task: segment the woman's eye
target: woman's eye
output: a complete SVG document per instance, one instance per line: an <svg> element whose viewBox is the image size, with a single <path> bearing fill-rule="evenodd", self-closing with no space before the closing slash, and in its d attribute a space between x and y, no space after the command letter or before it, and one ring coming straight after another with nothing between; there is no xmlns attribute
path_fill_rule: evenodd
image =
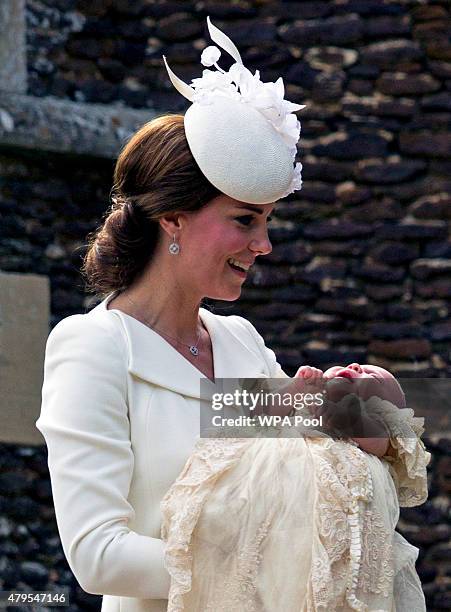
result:
<svg viewBox="0 0 451 612"><path fill-rule="evenodd" d="M246 216L241 216L236 218L236 220L240 223L244 225L249 225L252 221L254 217L252 216L254 215L244 215Z"/></svg>
<svg viewBox="0 0 451 612"><path fill-rule="evenodd" d="M253 215L244 215L246 216L241 216L236 218L237 221L244 225L248 225L253 221L254 217ZM272 219L272 217L268 215L267 222L270 222Z"/></svg>

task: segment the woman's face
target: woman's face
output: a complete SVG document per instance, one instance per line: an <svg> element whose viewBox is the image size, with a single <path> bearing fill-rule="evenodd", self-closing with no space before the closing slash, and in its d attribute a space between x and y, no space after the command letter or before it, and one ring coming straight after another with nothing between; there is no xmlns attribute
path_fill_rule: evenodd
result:
<svg viewBox="0 0 451 612"><path fill-rule="evenodd" d="M242 286L249 272L235 269L229 264L231 258L249 268L255 261L257 256L271 253L272 248L267 231L268 216L274 208L275 204L254 205L241 202L221 194L201 210L186 214L186 220L180 233L179 241L183 255L180 261L191 287L203 297L231 301L239 298Z"/></svg>

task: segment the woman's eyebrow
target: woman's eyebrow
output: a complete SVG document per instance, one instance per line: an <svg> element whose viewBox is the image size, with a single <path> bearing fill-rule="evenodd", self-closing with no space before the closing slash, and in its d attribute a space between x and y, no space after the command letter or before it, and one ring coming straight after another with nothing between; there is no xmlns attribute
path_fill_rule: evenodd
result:
<svg viewBox="0 0 451 612"><path fill-rule="evenodd" d="M258 206L254 206L249 204L249 205L242 206L238 206L238 208L245 210L247 209L248 210L261 214L263 213L263 210Z"/></svg>

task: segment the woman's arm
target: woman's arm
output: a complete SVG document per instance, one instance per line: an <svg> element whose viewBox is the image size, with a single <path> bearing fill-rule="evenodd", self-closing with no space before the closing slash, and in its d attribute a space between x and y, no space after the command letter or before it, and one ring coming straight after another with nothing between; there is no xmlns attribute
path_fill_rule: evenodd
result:
<svg viewBox="0 0 451 612"><path fill-rule="evenodd" d="M41 414L35 425L44 436L48 449L48 462L57 522L63 549L71 569L83 589L89 593L153 599L166 599L169 591L170 577L163 564L164 544L161 539L144 536L129 529L128 522L134 518L134 509L127 500L134 466L134 455L131 446L127 402L127 371L126 348L118 329L88 315L74 315L63 320L53 329L47 341L43 383Z"/></svg>
<svg viewBox="0 0 451 612"><path fill-rule="evenodd" d="M267 370L269 378L291 378L284 371L278 362L274 351L266 346L263 338L252 324L252 323L243 317L234 315L235 319L241 322L250 334L256 348L260 353Z"/></svg>

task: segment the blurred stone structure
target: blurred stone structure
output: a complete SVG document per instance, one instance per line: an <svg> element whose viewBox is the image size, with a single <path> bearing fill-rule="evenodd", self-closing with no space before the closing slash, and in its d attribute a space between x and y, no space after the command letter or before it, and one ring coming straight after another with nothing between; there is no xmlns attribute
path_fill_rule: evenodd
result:
<svg viewBox="0 0 451 612"><path fill-rule="evenodd" d="M302 122L300 157L304 166L302 191L278 204L269 230L274 252L256 263L237 303L216 303L216 313L245 315L258 327L288 373L293 374L301 362L321 367L353 361L377 363L401 377L451 377L451 25L449 0L333 0L285 1L263 0L214 1L112 0L2 0L0 11L0 270L16 274L31 273L48 277L51 289L51 326L66 316L89 309L96 302L85 294L79 270L87 234L95 229L108 206L114 157L130 133L146 121L165 112L185 112L188 103L172 88L162 61L164 53L176 74L188 82L201 73L200 51L210 43L205 16L233 37L249 70L259 69L264 82L283 76L288 100L308 105L299 115ZM0 563L5 554L8 581L38 584L71 580L60 548L50 539L56 532L46 471L42 466L43 448L3 445L0 487L11 492L3 512L7 518L0 535ZM421 549L418 567L431 611L451 609L449 557L449 500L451 473L450 440L438 434L426 442L434 455L430 471L431 498L422 507L403 510L399 528ZM27 548L39 554L36 566L19 563L21 534L25 529ZM78 588L74 610L92 608ZM226 70L232 61L223 53L219 64ZM2 553L3 533L11 544Z"/></svg>
<svg viewBox="0 0 451 612"><path fill-rule="evenodd" d="M218 312L244 314L258 325L288 371L293 372L301 361L324 367L353 360L377 363L402 376L449 376L451 327L449 307L451 297L450 180L451 51L449 2L356 0L293 2L242 1L237 3L100 0L25 1L28 92L12 93L5 77L0 84L0 164L3 178L0 205L4 221L0 268L6 271L32 270L50 277L52 292L52 323L93 304L86 299L77 270L87 233L95 228L107 206L113 159L121 144L134 129L157 114L185 111L186 103L170 84L161 59L164 52L178 75L188 81L201 73L200 52L209 41L205 25L206 14L234 38L249 69L260 69L264 82L284 76L287 98L307 105L302 114L300 157L305 165L303 191L278 205L271 232L274 252L254 266L239 303L217 305ZM24 2L9 0L5 5L21 7ZM230 59L222 55L221 66L228 68Z"/></svg>
<svg viewBox="0 0 451 612"><path fill-rule="evenodd" d="M42 444L42 436L35 426L35 420L39 417L45 342L48 334L49 306L49 279L45 276L33 274L17 274L0 272L0 412L2 421L0 441L22 444Z"/></svg>

